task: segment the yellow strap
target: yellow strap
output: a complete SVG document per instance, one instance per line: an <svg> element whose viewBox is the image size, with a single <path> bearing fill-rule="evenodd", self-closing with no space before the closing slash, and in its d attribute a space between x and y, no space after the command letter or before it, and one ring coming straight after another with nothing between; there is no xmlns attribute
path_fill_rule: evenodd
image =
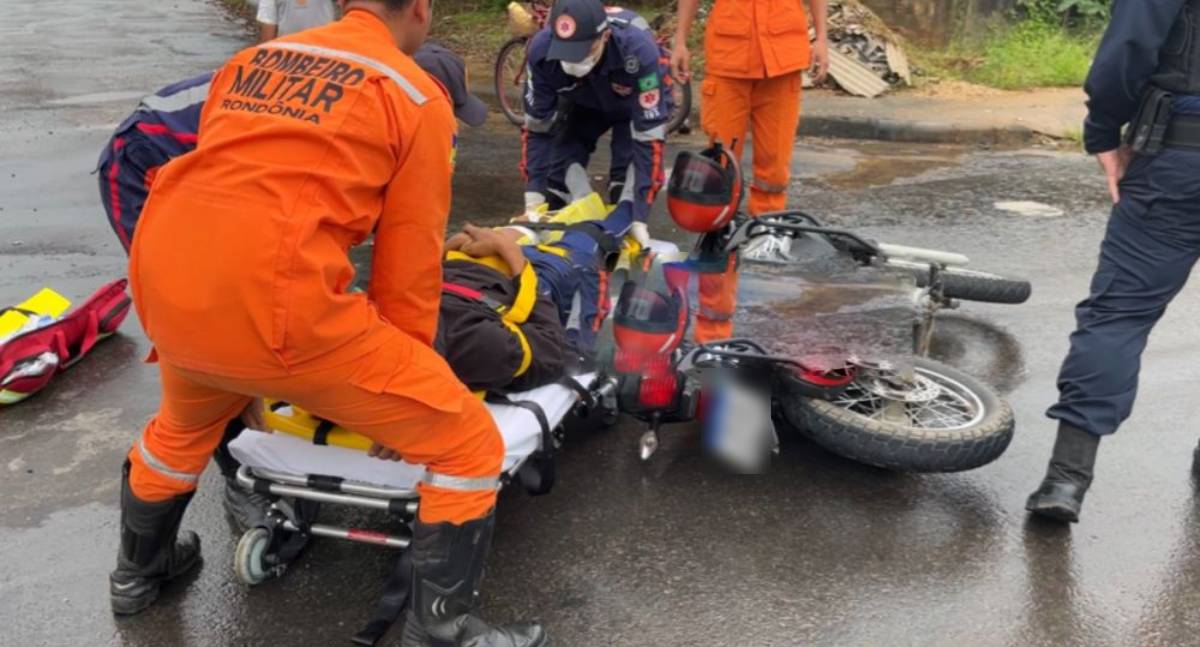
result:
<svg viewBox="0 0 1200 647"><path fill-rule="evenodd" d="M568 251L563 248L550 245L538 245L535 249L564 258L568 258Z"/></svg>
<svg viewBox="0 0 1200 647"><path fill-rule="evenodd" d="M526 337L520 327L511 321L503 320L504 325L516 336L521 346L523 355L521 364L518 369L513 375L514 377L520 377L527 372L532 363L533 355L531 347Z"/></svg>
<svg viewBox="0 0 1200 647"><path fill-rule="evenodd" d="M511 307L504 313L503 317L506 321L518 324L522 324L526 322L536 304L538 289L538 278L531 263L527 262L520 275L518 293Z"/></svg>
<svg viewBox="0 0 1200 647"><path fill-rule="evenodd" d="M511 270L506 262L498 256L491 256L479 258L471 256L456 250L451 250L446 253L446 260L451 261L467 261L487 266L508 276L512 275Z"/></svg>
<svg viewBox="0 0 1200 647"><path fill-rule="evenodd" d="M291 415L286 415L270 410L270 406L274 402L267 400L268 409L264 416L267 427L276 431L303 438L311 442L315 436L317 427L322 421L307 412L293 405ZM341 447L359 450L364 452L370 449L372 442L369 438L340 427L334 427L326 437L326 444Z"/></svg>
<svg viewBox="0 0 1200 647"><path fill-rule="evenodd" d="M517 337L523 353L522 362L513 377L519 377L527 372L532 363L533 353L530 345L520 326L526 322L531 314L537 300L538 277L531 263L527 262L520 275L517 295L512 305L501 309L501 319L504 325ZM508 264L496 256L477 258L455 251L449 251L446 260L463 260L482 264L509 275Z"/></svg>
<svg viewBox="0 0 1200 647"><path fill-rule="evenodd" d="M314 437L321 420L302 409L293 405L291 413L286 415L269 409L276 401L266 400L267 410L264 415L266 426L275 431L302 438L311 442ZM365 452L369 450L373 443L371 439L338 426L333 428L326 437L326 444ZM483 391L476 391L472 394L482 401L487 394ZM4 403L5 396L12 392L0 391L0 403Z"/></svg>

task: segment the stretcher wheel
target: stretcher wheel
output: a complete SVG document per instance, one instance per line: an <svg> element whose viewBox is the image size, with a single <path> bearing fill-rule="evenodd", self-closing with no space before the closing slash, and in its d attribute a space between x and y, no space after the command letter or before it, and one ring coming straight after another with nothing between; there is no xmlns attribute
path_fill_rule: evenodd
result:
<svg viewBox="0 0 1200 647"><path fill-rule="evenodd" d="M536 454L528 459L521 467L518 472L518 478L521 484L530 495L537 496L548 494L552 489L556 481L556 467L553 457L540 454Z"/></svg>
<svg viewBox="0 0 1200 647"><path fill-rule="evenodd" d="M266 564L265 559L271 543L271 533L267 528L257 527L249 530L242 535L236 547L234 558L234 570L239 580L248 586L253 586L259 584L275 575L275 569Z"/></svg>
<svg viewBox="0 0 1200 647"><path fill-rule="evenodd" d="M601 407L601 412L600 421L603 427L610 428L617 424L619 417L619 411L617 408Z"/></svg>

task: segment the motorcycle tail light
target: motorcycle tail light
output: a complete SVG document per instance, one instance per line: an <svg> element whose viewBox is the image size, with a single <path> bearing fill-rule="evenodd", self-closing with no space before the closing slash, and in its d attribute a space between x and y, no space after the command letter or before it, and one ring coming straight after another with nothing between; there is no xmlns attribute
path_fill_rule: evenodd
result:
<svg viewBox="0 0 1200 647"><path fill-rule="evenodd" d="M677 393L678 381L676 374L672 371L653 371L643 377L639 386L638 400L641 406L652 409L661 409L666 408L673 404Z"/></svg>
<svg viewBox="0 0 1200 647"><path fill-rule="evenodd" d="M614 355L614 368L616 372L627 374L637 373L641 371L645 362L645 356L641 354L632 352L618 348Z"/></svg>

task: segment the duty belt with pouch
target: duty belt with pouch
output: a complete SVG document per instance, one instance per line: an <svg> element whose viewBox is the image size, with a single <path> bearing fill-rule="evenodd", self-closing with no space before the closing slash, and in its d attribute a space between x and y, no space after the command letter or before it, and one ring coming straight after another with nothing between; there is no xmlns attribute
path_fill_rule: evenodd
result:
<svg viewBox="0 0 1200 647"><path fill-rule="evenodd" d="M1143 155L1157 155L1167 141L1168 130L1172 120L1172 109L1173 97L1171 93L1151 85L1145 91L1140 105L1126 133L1125 143L1136 153Z"/></svg>

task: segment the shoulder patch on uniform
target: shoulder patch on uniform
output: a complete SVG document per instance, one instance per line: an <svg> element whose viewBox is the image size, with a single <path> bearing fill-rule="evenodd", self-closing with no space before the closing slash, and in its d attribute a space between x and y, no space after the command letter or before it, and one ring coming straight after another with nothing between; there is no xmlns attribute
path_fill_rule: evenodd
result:
<svg viewBox="0 0 1200 647"><path fill-rule="evenodd" d="M637 57L631 54L625 57L624 62L624 71L629 74L635 74L641 67L640 63Z"/></svg>
<svg viewBox="0 0 1200 647"><path fill-rule="evenodd" d="M656 88L660 85L657 73L652 73L638 79L638 87L640 91L645 92Z"/></svg>
<svg viewBox="0 0 1200 647"><path fill-rule="evenodd" d="M659 101L659 92L656 88L651 90L642 92L638 97L639 103L643 108L648 109L656 107Z"/></svg>

